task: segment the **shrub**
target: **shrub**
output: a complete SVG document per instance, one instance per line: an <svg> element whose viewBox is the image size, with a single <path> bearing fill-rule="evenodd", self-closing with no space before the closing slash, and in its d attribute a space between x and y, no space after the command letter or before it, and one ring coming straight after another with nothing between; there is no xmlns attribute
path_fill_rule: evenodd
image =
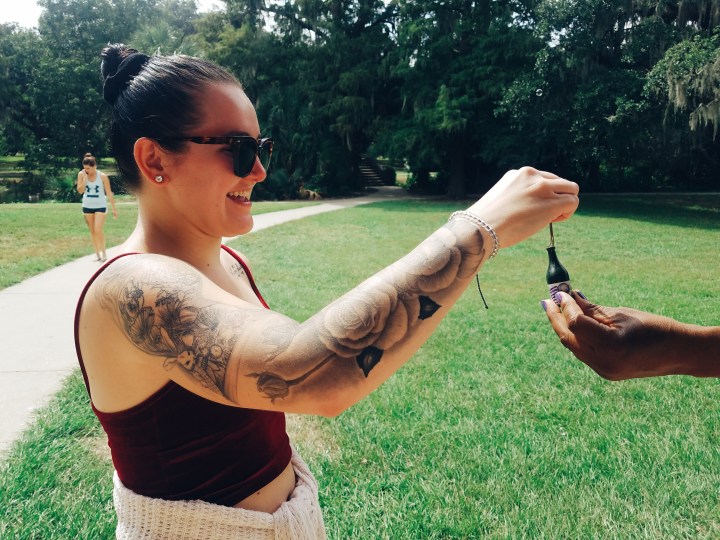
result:
<svg viewBox="0 0 720 540"><path fill-rule="evenodd" d="M53 183L55 185L50 188L49 193L52 199L62 202L80 202L82 199L82 195L77 191L75 183L75 178L68 176L57 178Z"/></svg>

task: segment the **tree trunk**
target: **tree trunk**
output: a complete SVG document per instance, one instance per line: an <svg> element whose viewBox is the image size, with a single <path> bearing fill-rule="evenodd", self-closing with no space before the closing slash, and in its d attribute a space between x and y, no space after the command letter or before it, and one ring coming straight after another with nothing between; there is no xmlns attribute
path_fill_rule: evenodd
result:
<svg viewBox="0 0 720 540"><path fill-rule="evenodd" d="M600 164L596 160L592 160L587 167L587 175L585 185L587 190L592 191L601 191Z"/></svg>
<svg viewBox="0 0 720 540"><path fill-rule="evenodd" d="M448 154L450 158L449 169L449 176L447 188L447 194L450 199L460 199L466 197L466 179L464 158L465 154L461 145L452 142L449 146L449 150Z"/></svg>

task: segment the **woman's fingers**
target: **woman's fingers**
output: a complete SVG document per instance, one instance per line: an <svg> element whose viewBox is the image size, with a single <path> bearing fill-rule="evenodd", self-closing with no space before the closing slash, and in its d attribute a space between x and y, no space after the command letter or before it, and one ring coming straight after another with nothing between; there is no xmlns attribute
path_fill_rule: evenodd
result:
<svg viewBox="0 0 720 540"><path fill-rule="evenodd" d="M563 179L552 173L527 167L516 170L508 171L480 200L470 207L469 211L477 215L492 227L498 235L501 247L510 247L527 238L554 221L563 221L572 216L579 203L578 195L579 187L576 183Z"/></svg>
<svg viewBox="0 0 720 540"><path fill-rule="evenodd" d="M560 337L565 336L570 334L566 318L563 313L553 300L547 299L540 302L543 307L554 331Z"/></svg>
<svg viewBox="0 0 720 540"><path fill-rule="evenodd" d="M553 329L560 339L561 343L570 350L579 358L584 361L590 360L581 353L585 349L594 350L597 344L601 343L608 338L609 327L606 325L608 320L597 306L579 297L575 298L565 293L560 292L561 302L560 308L552 300L545 300L545 310Z"/></svg>
<svg viewBox="0 0 720 540"><path fill-rule="evenodd" d="M546 179L545 183L556 195L572 195L577 196L579 193L579 185L575 182L557 177Z"/></svg>
<svg viewBox="0 0 720 540"><path fill-rule="evenodd" d="M538 170L536 169L537 173L547 179L560 179L561 177L549 171Z"/></svg>

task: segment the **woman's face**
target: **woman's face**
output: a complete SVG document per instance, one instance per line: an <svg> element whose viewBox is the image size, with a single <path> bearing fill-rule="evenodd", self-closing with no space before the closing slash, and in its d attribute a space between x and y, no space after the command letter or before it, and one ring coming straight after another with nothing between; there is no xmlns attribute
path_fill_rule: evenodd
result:
<svg viewBox="0 0 720 540"><path fill-rule="evenodd" d="M254 168L248 176L241 178L234 174L232 149L226 144L199 144L188 142L182 153L174 155L171 161L172 167L169 173L172 196L180 198L175 201L183 207L188 207L184 216L192 216L192 223L205 234L213 236L235 236L249 232L253 225L251 210L251 193L255 184L264 180L267 174L256 158ZM256 138L260 135L259 125L254 107L241 88L235 84L224 83L211 85L199 92L201 123L185 136L218 136L249 135Z"/></svg>
<svg viewBox="0 0 720 540"><path fill-rule="evenodd" d="M90 175L94 173L96 169L96 165L94 165L84 164L83 167L84 171L88 174Z"/></svg>

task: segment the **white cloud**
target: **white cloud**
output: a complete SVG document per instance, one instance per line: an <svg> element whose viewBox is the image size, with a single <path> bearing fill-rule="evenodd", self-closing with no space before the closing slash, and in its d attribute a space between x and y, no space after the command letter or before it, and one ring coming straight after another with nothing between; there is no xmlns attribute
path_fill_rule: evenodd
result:
<svg viewBox="0 0 720 540"><path fill-rule="evenodd" d="M39 16L41 12L41 8L36 4L35 0L0 0L0 23L8 23L13 22L17 23L21 26L27 28L36 27Z"/></svg>
<svg viewBox="0 0 720 540"><path fill-rule="evenodd" d="M225 4L220 0L196 0L198 5L198 12L205 12L213 10L220 9L224 8Z"/></svg>

